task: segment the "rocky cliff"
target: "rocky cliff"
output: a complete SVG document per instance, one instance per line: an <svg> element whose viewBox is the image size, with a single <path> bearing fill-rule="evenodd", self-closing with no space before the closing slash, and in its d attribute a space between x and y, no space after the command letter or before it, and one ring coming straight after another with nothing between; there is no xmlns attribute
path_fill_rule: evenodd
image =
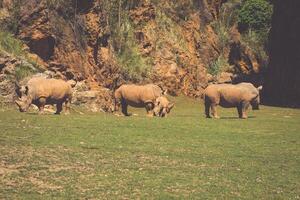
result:
<svg viewBox="0 0 300 200"><path fill-rule="evenodd" d="M250 48L241 42L241 37L235 24L232 24L226 36L229 41L224 45L221 36L214 27L227 11L222 11L222 7L227 1L221 0L179 1L139 1L127 10L126 16L129 20L128 24L124 23L124 27L130 26L133 31L125 34L133 34L132 39L138 56L147 61L148 74L137 80L132 79L127 75L128 71L124 70L123 64L118 57L119 49L114 46L113 24L109 23L109 12L107 8L107 1L110 6L109 1L87 0L70 0L66 1L54 0L27 0L21 2L17 27L16 37L20 39L27 45L29 50L33 55L37 55L36 61L45 68L55 73L58 78L84 80L88 83L88 87L93 90L97 90L103 87L111 89L125 82L154 82L169 90L171 94L183 93L190 96L199 97L209 81L226 82L232 82L234 72L237 81L247 80L252 82L254 77L260 73L260 67L261 61ZM221 55L225 62L217 65L226 65L224 72L213 77L208 74L211 67ZM10 0L5 0L2 7L9 10L14 1Z"/></svg>
<svg viewBox="0 0 300 200"><path fill-rule="evenodd" d="M284 1L274 0L274 10L272 23L272 27L270 35L270 64L266 76L264 98L265 102L269 104L281 105L300 106L300 54L299 56L300 48L300 27L299 29L300 21L300 12L299 14L300 2L297 0L292 0Z"/></svg>

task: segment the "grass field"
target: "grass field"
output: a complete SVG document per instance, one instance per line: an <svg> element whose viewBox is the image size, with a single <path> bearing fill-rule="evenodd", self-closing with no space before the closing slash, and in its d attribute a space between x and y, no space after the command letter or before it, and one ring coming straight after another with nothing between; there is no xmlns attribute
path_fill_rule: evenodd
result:
<svg viewBox="0 0 300 200"><path fill-rule="evenodd" d="M300 199L300 110L262 106L260 111L249 111L250 118L246 120L237 119L236 109L219 109L221 118L217 120L204 118L203 107L200 102L180 97L175 99L176 106L168 118L146 118L144 109L132 111L139 116L121 117L103 113L82 115L74 113L68 116L47 115L39 116L35 113L19 113L16 108L2 108L0 116L0 199L162 199Z"/></svg>

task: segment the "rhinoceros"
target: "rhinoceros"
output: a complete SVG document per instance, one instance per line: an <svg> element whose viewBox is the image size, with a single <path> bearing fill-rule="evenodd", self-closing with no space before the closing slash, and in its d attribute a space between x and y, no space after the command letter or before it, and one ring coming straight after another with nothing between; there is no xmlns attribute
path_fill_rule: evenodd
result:
<svg viewBox="0 0 300 200"><path fill-rule="evenodd" d="M167 96L161 96L157 98L155 102L155 106L153 110L154 111L154 115L157 116L161 117L165 117L169 114L171 110L174 106L174 103L169 102L169 100L165 97Z"/></svg>
<svg viewBox="0 0 300 200"><path fill-rule="evenodd" d="M250 104L253 110L259 110L260 97L259 92L262 88L262 86L258 87L259 88L254 87L251 83L240 83L235 85L229 84L214 84L210 85L205 89L204 94L205 113L207 118L210 118L210 108L214 118L219 118L216 108L218 104L219 105L226 108L236 107L238 112L239 118L243 118L243 119L247 118L246 112Z"/></svg>
<svg viewBox="0 0 300 200"><path fill-rule="evenodd" d="M122 112L125 116L129 116L127 109L128 105L140 108L145 107L147 112L147 116L152 116L154 115L153 111L155 104L156 99L161 96L165 94L166 91L163 91L159 86L152 84L140 85L128 84L124 84L119 87L114 93L115 105L115 111L118 111L120 106L121 106L122 110Z"/></svg>
<svg viewBox="0 0 300 200"><path fill-rule="evenodd" d="M34 77L29 80L25 86L16 85L16 91L20 99L15 101L15 102L19 108L20 112L26 112L30 106L32 104L36 105L39 109L39 114L43 113L45 105L51 105L56 104L57 109L55 114L59 114L62 110L63 103L65 103L66 111L67 115L70 111L70 105L72 97L72 87L74 86L73 82L67 82L63 80L55 79L49 79L41 77Z"/></svg>

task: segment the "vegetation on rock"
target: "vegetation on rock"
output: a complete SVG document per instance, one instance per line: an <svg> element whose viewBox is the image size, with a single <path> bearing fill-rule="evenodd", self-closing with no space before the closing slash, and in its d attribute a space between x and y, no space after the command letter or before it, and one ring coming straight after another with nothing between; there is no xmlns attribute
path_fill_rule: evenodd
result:
<svg viewBox="0 0 300 200"><path fill-rule="evenodd" d="M6 31L0 31L0 50L5 51L16 56L20 56L25 54L24 50L23 49L24 47L22 42L14 37L12 34Z"/></svg>
<svg viewBox="0 0 300 200"><path fill-rule="evenodd" d="M268 59L266 48L266 38L261 36L268 27L268 16L272 10L268 8L268 14L262 15L260 8L254 15L258 18L251 18L251 12L255 12L256 6L262 4L264 9L267 4L259 0L246 1L238 0L231 0L224 2L214 1L208 2L195 0L173 1L160 1L154 0L142 2L135 0L106 0L102 1L90 0L86 1L78 0L44 0L39 2L31 1L32 5L13 0L12 5L8 8L10 15L0 22L14 28L7 28L17 37L24 41L31 51L39 56L46 64L48 68L70 78L85 79L105 87L112 88L124 81L139 83L152 81L166 87L175 94L181 92L193 96L198 96L207 83L205 69L214 76L226 71L249 74L259 72L254 67L261 69ZM211 15L211 21L205 25L200 14L203 10ZM232 32L237 29L238 25L246 30L238 32L240 38L234 41ZM241 51L234 57L229 57L234 45L236 51Z"/></svg>
<svg viewBox="0 0 300 200"><path fill-rule="evenodd" d="M243 31L251 29L257 31L264 31L269 30L271 25L272 9L272 5L266 0L246 0L248 1L243 1L241 8L239 11L238 16L238 22L241 30Z"/></svg>

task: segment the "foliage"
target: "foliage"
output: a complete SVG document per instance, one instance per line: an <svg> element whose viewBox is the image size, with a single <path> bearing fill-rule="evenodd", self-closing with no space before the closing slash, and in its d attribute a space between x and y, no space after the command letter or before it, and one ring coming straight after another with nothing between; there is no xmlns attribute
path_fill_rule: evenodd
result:
<svg viewBox="0 0 300 200"><path fill-rule="evenodd" d="M208 73L210 73L212 75L217 75L221 73L222 72L226 71L230 69L230 67L226 59L221 55L222 56L219 56L216 60L211 63L208 69Z"/></svg>
<svg viewBox="0 0 300 200"><path fill-rule="evenodd" d="M268 61L268 57L267 52L265 45L266 46L267 37L267 33L263 32L259 32L253 31L251 29L246 32L247 33L242 34L241 42L251 49L255 54L257 58L261 63L265 63L265 65ZM265 34L265 35L262 34L266 33ZM262 66L265 67L267 66Z"/></svg>
<svg viewBox="0 0 300 200"><path fill-rule="evenodd" d="M5 51L16 56L19 56L25 54L25 52L23 50L23 43L19 40L13 37L14 36L10 33L5 31L0 31L0 50L1 50Z"/></svg>
<svg viewBox="0 0 300 200"><path fill-rule="evenodd" d="M48 8L52 10L56 10L60 12L60 14L64 17L69 17L75 14L76 10L76 3L75 6L72 0L46 0L47 6Z"/></svg>
<svg viewBox="0 0 300 200"><path fill-rule="evenodd" d="M16 66L15 73L15 77L17 81L19 81L38 72L38 70L32 67L30 64L26 62L27 63L23 63Z"/></svg>
<svg viewBox="0 0 300 200"><path fill-rule="evenodd" d="M114 0L112 1L104 1L103 4L104 7L107 12L108 19L107 19L109 27L110 27L111 35L112 46L116 53L118 63L124 71L125 78L131 80L135 82L141 81L147 77L151 69L150 64L152 64L150 59L146 59L141 55L136 39L134 35L134 27L128 15L130 10L136 7L140 2L136 0Z"/></svg>
<svg viewBox="0 0 300 200"><path fill-rule="evenodd" d="M181 30L178 24L163 11L164 10L158 9L156 11L156 18L155 18L157 26L157 30L155 30L152 33L153 37L155 35L158 39L156 47L159 49L162 48L164 43L168 43L172 44L177 48L181 49L183 51L187 51L187 49L188 49L186 40L183 36L180 31ZM157 32L166 33L168 34L164 37L157 37Z"/></svg>
<svg viewBox="0 0 300 200"><path fill-rule="evenodd" d="M218 38L218 49L222 52L227 45L228 47L230 37L229 36L229 28L231 27L226 26L223 22L218 20L213 23L213 27Z"/></svg>
<svg viewBox="0 0 300 200"><path fill-rule="evenodd" d="M139 51L138 45L137 45L134 37L133 28L129 20L128 20L122 24L120 32L118 38L113 38L116 39L121 39L118 41L114 41L116 42L120 42L120 45L119 50L117 53L117 60L119 64L125 71L126 79L132 80L132 81L136 82L140 81L148 76L148 74L151 68L149 64L149 58L148 60L142 57L142 56Z"/></svg>
<svg viewBox="0 0 300 200"><path fill-rule="evenodd" d="M179 17L180 20L186 21L190 18L191 14L193 14L198 11L199 5L199 1L197 0L180 0L182 1L175 0L163 1L155 0L151 0L151 3L155 5L158 9L162 10L169 18ZM174 14L174 13L176 13L175 17Z"/></svg>
<svg viewBox="0 0 300 200"><path fill-rule="evenodd" d="M241 0L230 0L223 4L222 5L222 6L219 13L219 18L218 20L222 22L226 27L230 27L235 26L238 20L238 15L239 11L241 8Z"/></svg>
<svg viewBox="0 0 300 200"><path fill-rule="evenodd" d="M240 7L241 0L230 0L222 5L219 15L218 19L213 22L212 26L218 38L218 47L221 53L222 52L223 52L225 47L227 47L229 43L230 37L230 31L231 27L235 25L237 21L238 10Z"/></svg>
<svg viewBox="0 0 300 200"><path fill-rule="evenodd" d="M65 26L70 25L74 34L76 42L77 48L82 52L86 51L87 43L86 32L87 30L84 18L81 15L77 14L79 8L78 7L78 0L74 1L75 0L47 0L46 2L49 9L56 12L58 15L51 14L50 19L52 21L53 27L53 31L56 35L58 44L63 36L63 34L65 30Z"/></svg>
<svg viewBox="0 0 300 200"><path fill-rule="evenodd" d="M217 43L220 54L216 60L212 62L208 70L211 74L216 75L222 71L229 69L228 64L223 55L226 48L229 48L230 38L230 31L232 27L238 25L244 29L241 33L241 43L248 47L253 51L257 58L259 62L263 65L267 62L268 58L266 50L268 33L270 26L270 19L272 11L272 6L264 0L251 0L247 1L235 0L230 0L225 3L221 7L218 19L213 22L212 26L218 38L218 43ZM260 4L262 8L256 9ZM267 11L263 11L264 8Z"/></svg>
<svg viewBox="0 0 300 200"><path fill-rule="evenodd" d="M21 59L18 59L22 61L22 63L17 65L15 71L15 77L17 80L21 80L26 77L36 73L42 71L41 67L33 60L28 56L28 52L22 49L24 44L19 40L13 37L11 33L0 31L0 51L3 51L8 53L15 57L19 58Z"/></svg>
<svg viewBox="0 0 300 200"><path fill-rule="evenodd" d="M129 110L139 115L125 118L102 113L81 115L73 112L70 116L46 114L41 117L34 112L26 113L21 113L14 107L0 112L1 129L0 134L0 158L1 162L0 199L162 199L297 199L300 193L300 158L300 133L300 110L262 106L260 111L256 112L249 110L249 120L238 120L236 108L228 109L219 108L222 119L218 120L208 120L203 116L204 108L198 101L179 97L174 99L176 106L167 119L147 118L144 109Z"/></svg>
<svg viewBox="0 0 300 200"><path fill-rule="evenodd" d="M268 36L271 24L271 17L273 10L272 5L266 0L246 0L248 1L243 1L237 10L237 16L236 20L238 23L241 34L241 42L252 50L262 67L266 67L268 60L267 50L268 46Z"/></svg>
<svg viewBox="0 0 300 200"><path fill-rule="evenodd" d="M23 0L12 0L12 6L9 10L9 14L10 13L9 17L4 20L0 22L0 25L2 29L2 31L6 31L10 32L14 34L16 34L18 30L18 27L21 16L20 17L21 6L23 2L21 1Z"/></svg>
<svg viewBox="0 0 300 200"><path fill-rule="evenodd" d="M271 18L273 10L272 5L266 0L246 0L248 1L243 1L243 3L238 15L238 20L240 28L243 31L251 29L257 31L266 30L270 28L271 20Z"/></svg>

